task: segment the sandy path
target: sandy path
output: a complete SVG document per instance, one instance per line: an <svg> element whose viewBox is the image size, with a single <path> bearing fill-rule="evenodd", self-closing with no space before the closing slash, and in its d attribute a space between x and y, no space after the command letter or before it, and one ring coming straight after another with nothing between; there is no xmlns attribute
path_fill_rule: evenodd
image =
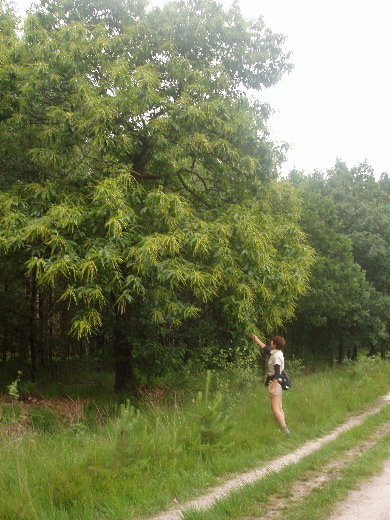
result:
<svg viewBox="0 0 390 520"><path fill-rule="evenodd" d="M390 520L390 459L385 463L383 472L379 475L372 477L361 485L359 489L351 491L345 501L339 504L334 513L327 520Z"/></svg>
<svg viewBox="0 0 390 520"><path fill-rule="evenodd" d="M207 494L184 504L179 508L167 511L151 518L148 520L180 520L183 518L182 513L186 510L191 509L204 510L212 506L215 501L228 495L230 492L243 486L254 482L262 478L271 472L278 472L283 467L296 463L306 456L321 448L324 444L335 439L342 433L362 423L370 415L377 413L390 399L390 393L381 399L379 405L372 409L358 416L351 418L335 430L330 434L316 440L307 442L295 451L280 458L278 460L267 465L242 474L213 489ZM356 515L353 520L359 519L364 518ZM382 520L390 520L390 517L384 516ZM337 516L334 520L340 520Z"/></svg>

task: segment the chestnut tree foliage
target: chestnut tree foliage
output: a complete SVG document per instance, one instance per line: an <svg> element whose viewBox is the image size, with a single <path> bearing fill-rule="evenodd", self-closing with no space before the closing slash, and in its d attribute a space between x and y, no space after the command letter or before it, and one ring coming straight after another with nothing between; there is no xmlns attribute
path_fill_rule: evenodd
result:
<svg viewBox="0 0 390 520"><path fill-rule="evenodd" d="M20 32L11 9L1 3L0 98L0 238L3 299L0 312L3 359L29 356L33 371L48 368L54 359L86 354L113 359L116 374L115 387L118 391L146 376L152 378L185 363L202 363L210 366L222 357L229 360L248 354L247 337L256 328L265 333L281 326L294 315L295 299L306 290L312 252L297 224L299 203L291 186L275 181L284 150L269 139L267 124L270 108L250 97L249 92L274 85L290 67L281 36L272 33L261 20L246 21L235 4L227 12L213 0L193 0L167 3L163 8L148 8L144 0L44 0L29 13Z"/></svg>

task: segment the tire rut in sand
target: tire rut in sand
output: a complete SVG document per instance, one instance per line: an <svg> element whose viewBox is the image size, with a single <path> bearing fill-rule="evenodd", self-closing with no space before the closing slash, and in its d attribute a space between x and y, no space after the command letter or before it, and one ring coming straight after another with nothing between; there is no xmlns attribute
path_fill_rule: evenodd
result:
<svg viewBox="0 0 390 520"><path fill-rule="evenodd" d="M365 452L376 444L382 437L390 432L390 423L385 423L379 429L356 445L353 448L341 453L337 459L322 467L321 470L313 470L306 472L302 478L298 478L292 485L286 494L274 494L262 509L261 516L256 516L244 517L240 520L282 520L285 509L297 506L303 500L313 491L321 487L331 480L342 479L342 468L346 465L350 464L352 460L364 455Z"/></svg>
<svg viewBox="0 0 390 520"><path fill-rule="evenodd" d="M198 510L206 510L213 506L216 501L229 495L231 492L244 486L255 482L266 476L271 472L279 472L282 468L298 462L304 457L318 450L328 442L332 441L337 438L340 434L349 430L363 423L367 417L380 411L390 400L390 393L381 398L378 405L359 415L352 417L328 435L305 443L293 452L282 457L263 466L239 475L229 480L220 486L212 489L206 494L197 498L172 509L153 516L150 520L182 520L184 511L193 509Z"/></svg>

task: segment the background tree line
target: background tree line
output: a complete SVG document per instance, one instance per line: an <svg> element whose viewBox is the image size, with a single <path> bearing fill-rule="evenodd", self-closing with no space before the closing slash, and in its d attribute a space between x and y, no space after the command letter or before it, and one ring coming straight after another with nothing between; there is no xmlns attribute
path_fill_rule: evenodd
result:
<svg viewBox="0 0 390 520"><path fill-rule="evenodd" d="M146 2L131 0L70 0L43 1L25 19L22 29L11 8L1 1L0 20L0 253L1 257L0 344L2 364L28 362L33 380L38 372L52 377L54 367L69 359L94 359L115 369L115 390L188 367L209 367L256 358L248 337L255 329L264 335L280 330L287 334L292 351L304 357L354 357L360 345L385 352L388 338L389 232L389 178L384 174L378 182L367 164L350 170L339 161L327 175L292 172L288 180L276 180L285 148L270 140L267 123L271 108L249 93L274 85L291 67L282 36L272 33L261 20L246 21L235 4L227 12L212 0L193 0L167 3L163 8L148 9Z"/></svg>
<svg viewBox="0 0 390 520"><path fill-rule="evenodd" d="M311 354L330 357L331 361L342 362L344 358L355 359L360 346L368 348L370 355L380 351L383 358L389 350L390 271L390 213L389 209L390 181L388 174L382 174L379 180L375 179L373 170L365 162L349 170L342 161L337 160L335 166L324 175L317 172L309 176L304 176L298 172L291 172L289 180L299 192L302 201L301 228L306 233L309 242L316 252L316 258L312 270L309 291L298 301L296 317L288 326L292 341L302 356Z"/></svg>

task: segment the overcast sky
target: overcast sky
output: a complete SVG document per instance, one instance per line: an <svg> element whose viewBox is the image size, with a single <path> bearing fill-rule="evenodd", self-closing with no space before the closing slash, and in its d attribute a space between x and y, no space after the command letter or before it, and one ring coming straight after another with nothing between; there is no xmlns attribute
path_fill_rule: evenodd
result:
<svg viewBox="0 0 390 520"><path fill-rule="evenodd" d="M294 167L309 173L317 169L324 171L333 166L337 156L346 162L348 167L352 167L366 160L374 169L376 177L385 171L390 173L389 127L390 123L390 69L389 65L390 35L389 24L390 4L388 0L237 0L246 18L256 18L261 14L271 30L286 35L285 49L292 51L294 70L277 85L260 93L261 99L270 103L275 110L271 120L272 136L277 141L291 143L287 162L283 167L284 174ZM29 0L14 0L22 9L31 4ZM152 4L163 4L165 0L152 0ZM226 6L231 5L231 0L220 0Z"/></svg>
<svg viewBox="0 0 390 520"><path fill-rule="evenodd" d="M291 143L287 162L282 169L286 172L295 167L310 173L316 169L325 170L333 166L337 156L352 167L365 160L374 168L377 177L384 171L390 172L389 128L390 122L390 71L389 67L390 35L389 25L390 5L389 0L261 0L257 1L239 0L243 13L250 17L263 16L266 23L273 31L286 35L285 47L293 52L292 59L294 70L277 85L262 94L276 110L271 122L275 139Z"/></svg>

